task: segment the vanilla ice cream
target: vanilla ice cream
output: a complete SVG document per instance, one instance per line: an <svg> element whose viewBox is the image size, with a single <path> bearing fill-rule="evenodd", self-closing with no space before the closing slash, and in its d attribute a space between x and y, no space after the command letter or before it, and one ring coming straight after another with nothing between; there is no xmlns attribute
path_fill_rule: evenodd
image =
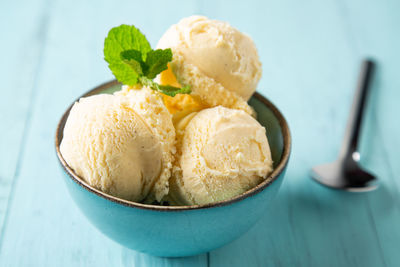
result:
<svg viewBox="0 0 400 267"><path fill-rule="evenodd" d="M231 109L219 106L193 113L181 120L177 126L177 156L174 174L170 182L170 190L169 197L178 204L185 205L204 204L231 198L252 188L264 180L272 170L272 163L271 154L265 130L253 117L243 111Z"/></svg>
<svg viewBox="0 0 400 267"><path fill-rule="evenodd" d="M121 198L133 201L143 201L144 199L159 200L168 193L173 157L175 150L175 132L170 114L163 104L162 99L157 93L146 87L139 90L131 88L125 86L123 90L113 95L103 94L82 98L72 107L65 126L63 138L60 147L63 157L71 168L81 177L92 186L102 191Z"/></svg>
<svg viewBox="0 0 400 267"><path fill-rule="evenodd" d="M202 16L193 16L183 19L177 24L170 27L159 41L157 48L171 48L173 55L173 60L170 64L170 68L162 73L159 78L161 83L167 84L173 81L171 70L176 75L180 84L190 84L193 98L210 107L221 105L232 108L241 109L251 114L252 110L246 102L254 92L261 77L262 71L256 47L250 37L234 28L227 23L215 20L211 20Z"/></svg>

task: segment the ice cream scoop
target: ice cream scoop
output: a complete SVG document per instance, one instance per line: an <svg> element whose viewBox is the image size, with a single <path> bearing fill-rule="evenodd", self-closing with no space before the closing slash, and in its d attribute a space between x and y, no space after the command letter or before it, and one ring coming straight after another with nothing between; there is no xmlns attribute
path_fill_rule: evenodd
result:
<svg viewBox="0 0 400 267"><path fill-rule="evenodd" d="M209 107L221 105L231 108L241 109L251 114L253 112L246 102L254 92L261 77L262 71L256 47L250 37L234 28L227 23L200 16L191 16L170 27L161 38L158 43L157 48L172 48L173 58L169 69L160 74L160 82L167 84L173 82L171 71L177 76L179 83L191 85L192 97Z"/></svg>
<svg viewBox="0 0 400 267"><path fill-rule="evenodd" d="M255 119L244 111L220 107L209 108L189 115L180 121L177 127L177 154L176 165L171 182L169 197L178 204L185 205L204 204L229 199L246 191L263 181L272 170L272 159L265 128L260 125Z"/></svg>
<svg viewBox="0 0 400 267"><path fill-rule="evenodd" d="M170 176L174 151L175 130L172 124L171 116L163 104L161 97L153 91L145 87L139 90L126 87L122 91L112 95L104 94L82 98L72 107L66 123L60 149L61 153L68 164L81 177L92 186L114 196L133 201L142 201L146 199L155 199L160 200L168 191L168 180Z"/></svg>

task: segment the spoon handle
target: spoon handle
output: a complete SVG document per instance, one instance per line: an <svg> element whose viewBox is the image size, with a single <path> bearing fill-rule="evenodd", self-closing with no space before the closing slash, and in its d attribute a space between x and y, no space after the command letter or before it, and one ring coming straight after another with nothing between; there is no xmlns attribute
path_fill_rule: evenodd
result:
<svg viewBox="0 0 400 267"><path fill-rule="evenodd" d="M363 61L360 74L356 91L354 97L349 118L347 124L346 130L340 153L340 157L343 158L350 156L357 151L361 125L365 107L366 100L369 89L371 82L374 68L375 64L372 60L368 59Z"/></svg>

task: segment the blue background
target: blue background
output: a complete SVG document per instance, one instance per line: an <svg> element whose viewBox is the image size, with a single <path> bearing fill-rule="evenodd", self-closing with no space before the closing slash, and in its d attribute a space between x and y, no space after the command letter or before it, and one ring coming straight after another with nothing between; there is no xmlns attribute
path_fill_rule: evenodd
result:
<svg viewBox="0 0 400 267"><path fill-rule="evenodd" d="M284 266L400 266L400 261L400 153L400 107L400 65L400 1L329 0L281 1L81 1L19 0L0 2L0 74L1 80L0 129L0 266ZM201 14L228 22L251 36L257 45L263 66L263 77L257 90L273 101L285 115L290 125L293 138L292 158L283 185L274 205L249 232L231 244L206 254L188 258L169 259L153 257L124 248L103 236L88 222L73 203L64 186L54 151L54 135L57 122L64 110L77 96L98 85L113 78L103 59L102 51L104 38L111 27L121 24L134 24L145 33L153 46L168 27L182 18L194 14ZM357 78L360 61L365 56L373 56L379 64L371 92L364 124L360 150L362 165L380 178L380 189L371 193L357 194L328 190L309 179L309 170L313 165L335 160L341 142Z"/></svg>

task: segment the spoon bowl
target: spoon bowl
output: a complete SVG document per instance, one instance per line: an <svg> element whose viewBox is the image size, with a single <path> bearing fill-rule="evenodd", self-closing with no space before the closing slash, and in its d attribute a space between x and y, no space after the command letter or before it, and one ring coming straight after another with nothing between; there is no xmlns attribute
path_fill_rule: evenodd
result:
<svg viewBox="0 0 400 267"><path fill-rule="evenodd" d="M374 190L378 187L377 180L375 176L362 169L359 165L358 162L351 158L349 159L340 159L331 163L324 164L316 166L312 169L312 178L316 181L322 184L332 188L340 189L353 192L365 192Z"/></svg>

